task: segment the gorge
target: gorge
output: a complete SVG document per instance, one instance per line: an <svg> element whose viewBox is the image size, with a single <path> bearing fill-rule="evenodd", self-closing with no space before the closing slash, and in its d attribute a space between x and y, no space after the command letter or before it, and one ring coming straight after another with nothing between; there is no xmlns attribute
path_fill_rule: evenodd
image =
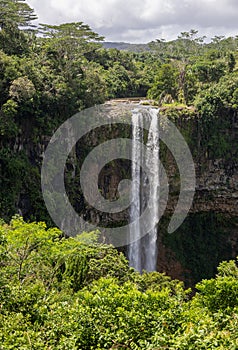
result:
<svg viewBox="0 0 238 350"><path fill-rule="evenodd" d="M160 158L168 176L169 184L169 198L165 212L159 223L157 241L158 255L156 269L173 277L184 280L189 286L202 278L213 276L219 261L236 257L238 251L237 236L238 197L237 176L238 160L237 143L238 137L237 117L228 113L219 117L214 116L211 121L203 120L193 109L185 108L161 108L160 114L174 122L187 141L194 159L196 171L196 189L194 201L188 216L179 229L173 235L167 232L168 224L177 202L180 190L179 172L171 153L162 142L159 148ZM2 207L2 216L8 219L17 211L27 219L44 220L50 224L50 220L44 205L40 190L40 167L43 153L50 137L43 135L37 139L33 139L25 122L22 135L8 146L13 150L15 164L25 164L20 172L25 174L20 183L18 172L8 173L10 163L5 163L2 169L15 185L13 200ZM123 226L128 222L130 214L127 210L117 214L108 214L95 210L86 203L79 188L79 177L81 162L96 145L110 138L126 137L132 139L132 128L121 125L119 117L118 123L109 128L103 128L99 132L92 132L87 135L77 144L75 153L68 158L65 169L65 182L70 200L76 211L84 216L88 221L109 227ZM131 179L132 162L119 159L106 165L99 174L98 185L102 195L109 200L115 200L118 196L118 185L122 179ZM118 118L117 110L121 106L121 102L113 101L108 104L115 112L114 118ZM128 246L118 248L129 256ZM127 104L133 109L137 106L130 100ZM78 161L74 163L76 154ZM144 236L141 244L145 244ZM149 270L153 268L146 265Z"/></svg>

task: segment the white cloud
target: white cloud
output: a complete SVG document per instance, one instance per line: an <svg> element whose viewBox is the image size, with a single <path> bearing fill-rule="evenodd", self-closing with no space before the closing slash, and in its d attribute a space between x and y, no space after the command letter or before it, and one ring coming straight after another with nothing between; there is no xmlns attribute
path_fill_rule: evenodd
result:
<svg viewBox="0 0 238 350"><path fill-rule="evenodd" d="M65 22L82 21L90 26L94 30L100 34L105 36L106 40L115 41L140 42L147 42L160 37L167 39L175 38L181 31L185 31L193 28L198 29L201 35L213 36L216 34L233 35L238 34L237 17L238 19L238 0L232 0L141 0L40 0L28 0L28 2L35 10L39 18L39 22L45 23L56 24Z"/></svg>

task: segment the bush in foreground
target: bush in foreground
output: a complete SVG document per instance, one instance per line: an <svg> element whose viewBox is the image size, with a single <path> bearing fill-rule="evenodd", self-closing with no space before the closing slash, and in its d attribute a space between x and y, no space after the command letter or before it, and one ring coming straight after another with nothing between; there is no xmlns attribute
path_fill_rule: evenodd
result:
<svg viewBox="0 0 238 350"><path fill-rule="evenodd" d="M17 217L8 225L2 222L0 226L0 253L1 257L0 294L0 339L1 349L111 349L237 349L238 345L237 335L238 319L238 269L235 261L225 262L219 265L217 278L201 281L197 286L197 293L191 299L189 290L184 290L182 283L157 272L139 274L129 267L126 258L110 246L97 243L97 233L82 234L74 238L64 238L58 229L47 229L44 223L25 223L21 218Z"/></svg>

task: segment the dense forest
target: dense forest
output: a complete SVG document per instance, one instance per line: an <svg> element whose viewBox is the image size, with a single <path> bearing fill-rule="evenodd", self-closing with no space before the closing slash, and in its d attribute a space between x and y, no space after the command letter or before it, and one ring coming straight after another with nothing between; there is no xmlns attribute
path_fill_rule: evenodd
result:
<svg viewBox="0 0 238 350"><path fill-rule="evenodd" d="M209 42L194 29L179 34L176 40L168 41L160 39L149 42L143 50L143 45L123 46L127 50L119 50L103 44L103 38L82 22L53 25L44 24L34 25L37 16L32 8L21 0L0 0L0 218L0 349L163 349L238 349L238 269L236 260L223 262L218 266L216 277L209 279L204 279L191 289L186 289L182 283L158 272L140 274L130 267L125 256L109 245L98 242L98 232L83 233L74 238L68 238L52 225L41 195L40 174L42 155L50 137L59 126L76 112L112 99L144 97L145 102L158 106L170 117L182 113L190 118L192 113L198 115L207 136L201 141L219 156L228 155L231 159L237 151L230 149L226 138L210 136L222 118L236 118L238 109L238 37L216 36Z"/></svg>
<svg viewBox="0 0 238 350"><path fill-rule="evenodd" d="M236 114L238 103L238 90L237 86L238 76L236 68L238 37L228 38L215 36L209 44L194 29L180 34L175 41L166 42L161 39L149 43L150 51L140 52L121 51L116 49L105 49L102 45L103 38L81 22L64 24L56 26L43 24L35 27L30 22L35 18L34 11L23 1L1 0L0 5L0 71L1 77L0 84L0 153L1 175L0 216L9 220L19 207L24 207L20 210L26 219L49 221L40 193L39 158L39 145L47 141L47 136L51 136L60 124L80 110L115 98L132 97L146 97L159 106L167 106L169 110L176 108L195 108L209 131L215 117L230 113ZM27 197L18 195L27 187Z"/></svg>
<svg viewBox="0 0 238 350"><path fill-rule="evenodd" d="M97 232L84 233L74 238L64 238L58 229L47 229L44 223L26 223L19 217L14 217L9 225L1 223L0 230L1 277L0 282L1 309L0 320L0 333L1 349L166 349L237 349L238 308L238 269L235 261L221 263L216 278L202 281L196 285L196 295L190 290L184 290L182 282L173 280L161 273L153 272L140 274L129 267L123 254L118 254L113 247L97 243Z"/></svg>

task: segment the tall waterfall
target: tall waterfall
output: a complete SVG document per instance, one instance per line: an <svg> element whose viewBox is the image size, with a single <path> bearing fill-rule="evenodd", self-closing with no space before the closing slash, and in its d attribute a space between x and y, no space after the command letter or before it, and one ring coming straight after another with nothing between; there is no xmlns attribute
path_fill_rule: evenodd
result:
<svg viewBox="0 0 238 350"><path fill-rule="evenodd" d="M154 109L147 109L142 111L133 111L132 120L132 174L131 205L130 218L131 222L137 222L132 227L130 231L130 242L132 242L129 247L129 257L130 265L139 271L145 270L150 271L155 271L157 262L157 225L159 213L159 206L158 199L160 182L159 184L159 133L158 110ZM143 238L142 227L143 223L136 221L140 216L148 206L149 214L149 218L152 230ZM145 133L143 127L145 119L149 124L149 129L144 154L143 151L143 146ZM144 172L147 168L147 174Z"/></svg>

